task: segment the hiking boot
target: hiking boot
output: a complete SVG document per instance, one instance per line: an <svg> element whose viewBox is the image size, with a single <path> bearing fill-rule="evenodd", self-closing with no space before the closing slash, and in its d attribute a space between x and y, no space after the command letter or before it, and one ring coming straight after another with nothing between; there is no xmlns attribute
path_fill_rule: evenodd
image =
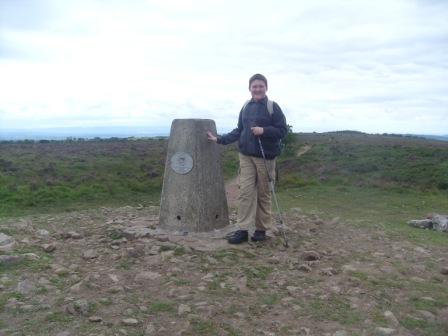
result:
<svg viewBox="0 0 448 336"><path fill-rule="evenodd" d="M265 241L267 237L266 236L266 231L259 230L255 230L255 231L252 237L251 236L251 241L256 242Z"/></svg>
<svg viewBox="0 0 448 336"><path fill-rule="evenodd" d="M244 242L248 242L248 231L246 230L237 230L228 236L228 243L231 244L240 244Z"/></svg>

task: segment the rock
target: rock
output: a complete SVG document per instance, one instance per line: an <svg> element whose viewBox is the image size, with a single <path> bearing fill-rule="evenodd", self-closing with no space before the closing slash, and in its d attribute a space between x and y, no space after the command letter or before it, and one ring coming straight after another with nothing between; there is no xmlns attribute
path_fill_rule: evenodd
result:
<svg viewBox="0 0 448 336"><path fill-rule="evenodd" d="M0 251L5 252L11 252L15 244L15 240L11 237L1 232L0 233Z"/></svg>
<svg viewBox="0 0 448 336"><path fill-rule="evenodd" d="M375 329L375 334L379 336L383 336L394 335L396 334L396 329L389 328L377 327Z"/></svg>
<svg viewBox="0 0 448 336"><path fill-rule="evenodd" d="M89 321L92 322L96 322L94 323L101 322L102 322L102 318L98 316L91 316L90 318L89 316Z"/></svg>
<svg viewBox="0 0 448 336"><path fill-rule="evenodd" d="M446 266L442 268L440 272L440 273L444 275L448 275L448 266Z"/></svg>
<svg viewBox="0 0 448 336"><path fill-rule="evenodd" d="M60 332L54 335L57 336L71 336L70 332L68 331L64 331Z"/></svg>
<svg viewBox="0 0 448 336"><path fill-rule="evenodd" d="M124 313L125 315L130 316L134 314L134 310L131 308L129 308L125 310Z"/></svg>
<svg viewBox="0 0 448 336"><path fill-rule="evenodd" d="M302 255L302 259L306 261L315 261L320 259L321 258L318 252L314 251L304 251Z"/></svg>
<svg viewBox="0 0 448 336"><path fill-rule="evenodd" d="M117 275L113 274L108 274L108 276L114 283L118 283L119 281L119 279Z"/></svg>
<svg viewBox="0 0 448 336"><path fill-rule="evenodd" d="M0 255L0 265L3 266L10 266L15 265L19 263L23 260L23 257L19 255Z"/></svg>
<svg viewBox="0 0 448 336"><path fill-rule="evenodd" d="M421 300L424 300L430 302L436 302L436 300L434 298L430 297L421 297Z"/></svg>
<svg viewBox="0 0 448 336"><path fill-rule="evenodd" d="M47 278L43 277L41 277L40 279L39 277L38 283L41 285L46 285L50 284L50 282Z"/></svg>
<svg viewBox="0 0 448 336"><path fill-rule="evenodd" d="M50 310L52 306L49 304L40 304L38 307L39 310Z"/></svg>
<svg viewBox="0 0 448 336"><path fill-rule="evenodd" d="M151 323L150 323L146 326L144 335L147 336L152 336L156 335L156 330L153 324Z"/></svg>
<svg viewBox="0 0 448 336"><path fill-rule="evenodd" d="M422 310L417 310L417 313L423 318L430 323L435 321L435 315L432 313L428 311Z"/></svg>
<svg viewBox="0 0 448 336"><path fill-rule="evenodd" d="M300 289L300 287L291 286L287 286L286 288L289 294L289 295L294 296L298 294Z"/></svg>
<svg viewBox="0 0 448 336"><path fill-rule="evenodd" d="M342 266L342 270L344 273L357 272L358 270L355 266L348 264Z"/></svg>
<svg viewBox="0 0 448 336"><path fill-rule="evenodd" d="M37 309L38 308L32 305L23 305L21 308L22 311L29 312L33 311Z"/></svg>
<svg viewBox="0 0 448 336"><path fill-rule="evenodd" d="M79 293L81 291L83 282L82 280L81 282L79 282L70 287L69 290L72 293Z"/></svg>
<svg viewBox="0 0 448 336"><path fill-rule="evenodd" d="M124 287L123 286L115 285L117 286L112 286L106 291L109 293L110 293L114 294L119 293L124 291Z"/></svg>
<svg viewBox="0 0 448 336"><path fill-rule="evenodd" d="M190 306L184 304L180 304L178 308L178 315L184 315L182 314L190 313L191 311L191 310Z"/></svg>
<svg viewBox="0 0 448 336"><path fill-rule="evenodd" d="M53 252L56 248L56 244L54 243L50 243L48 244L43 244L42 247L44 251L49 253Z"/></svg>
<svg viewBox="0 0 448 336"><path fill-rule="evenodd" d="M247 285L247 281L248 281L246 276L243 276L236 279L235 280L235 284L238 289L241 293L244 293L248 291Z"/></svg>
<svg viewBox="0 0 448 336"><path fill-rule="evenodd" d="M395 327L399 327L399 322L397 318L395 316L391 311L385 311L384 314L384 316L389 323L393 326Z"/></svg>
<svg viewBox="0 0 448 336"><path fill-rule="evenodd" d="M213 273L207 273L206 275L201 278L201 280L203 280L209 282L213 281L214 275Z"/></svg>
<svg viewBox="0 0 448 336"><path fill-rule="evenodd" d="M54 273L59 276L64 276L68 274L69 274L69 270L66 268L62 266L59 266L55 268Z"/></svg>
<svg viewBox="0 0 448 336"><path fill-rule="evenodd" d="M121 233L125 238L129 240L133 240L141 238L149 238L153 236L154 234L154 230L144 227L132 227L130 228L126 228L121 231Z"/></svg>
<svg viewBox="0 0 448 336"><path fill-rule="evenodd" d="M152 281L160 278L161 276L161 274L155 272L147 271L146 271L138 273L135 277L135 281L138 282L143 282Z"/></svg>
<svg viewBox="0 0 448 336"><path fill-rule="evenodd" d="M437 321L440 323L446 323L447 320L448 322L448 307L446 307L438 311L437 317Z"/></svg>
<svg viewBox="0 0 448 336"><path fill-rule="evenodd" d="M431 216L431 217L433 224L433 228L438 231L443 232L448 232L448 217L447 215L443 215L435 214Z"/></svg>
<svg viewBox="0 0 448 336"><path fill-rule="evenodd" d="M155 239L160 242L167 242L169 241L169 237L168 235L160 234L155 236L154 235L154 239Z"/></svg>
<svg viewBox="0 0 448 336"><path fill-rule="evenodd" d="M23 304L23 303L19 301L15 298L9 298L6 303L5 305L4 303L4 308L8 309L9 310L16 310L19 306Z"/></svg>
<svg viewBox="0 0 448 336"><path fill-rule="evenodd" d="M86 260L94 259L98 257L98 253L95 251L97 250L89 249L85 251L84 251L82 255L82 258Z"/></svg>
<svg viewBox="0 0 448 336"><path fill-rule="evenodd" d="M344 330L340 330L336 331L333 335L334 336L348 336L348 333Z"/></svg>
<svg viewBox="0 0 448 336"><path fill-rule="evenodd" d="M280 262L280 258L277 256L272 256L268 259L268 263L273 264L279 264Z"/></svg>
<svg viewBox="0 0 448 336"><path fill-rule="evenodd" d="M169 251L165 251L161 252L162 261L163 260L165 260L170 258L174 256L174 250L167 250Z"/></svg>
<svg viewBox="0 0 448 336"><path fill-rule="evenodd" d="M337 272L337 271L331 267L327 268L325 268L320 271L320 274L326 276L332 276L338 273Z"/></svg>
<svg viewBox="0 0 448 336"><path fill-rule="evenodd" d="M428 254L428 251L423 248L419 246L418 246L414 248L415 251L419 253L426 254Z"/></svg>
<svg viewBox="0 0 448 336"><path fill-rule="evenodd" d="M4 275L0 278L0 283L4 285L9 285L11 283L11 279L8 276Z"/></svg>
<svg viewBox="0 0 448 336"><path fill-rule="evenodd" d="M141 247L128 247L130 248L126 248L125 252L127 257L132 258L136 258L140 257L144 255L144 249Z"/></svg>
<svg viewBox="0 0 448 336"><path fill-rule="evenodd" d="M425 219L423 220L414 220L408 221L408 225L411 225L409 226L425 229L432 229L433 227L433 223L431 219Z"/></svg>
<svg viewBox="0 0 448 336"><path fill-rule="evenodd" d="M139 321L137 319L131 318L127 318L122 320L122 324L126 326L135 326L139 324Z"/></svg>
<svg viewBox="0 0 448 336"><path fill-rule="evenodd" d="M162 246L155 245L153 246L152 246L149 252L149 255L158 255L160 251L161 247Z"/></svg>
<svg viewBox="0 0 448 336"><path fill-rule="evenodd" d="M330 288L332 292L337 293L335 294L340 294L342 290L341 289L339 286L331 286Z"/></svg>
<svg viewBox="0 0 448 336"><path fill-rule="evenodd" d="M36 231L36 233L39 237L44 238L48 237L50 235L49 231L48 231L44 229L40 229Z"/></svg>
<svg viewBox="0 0 448 336"><path fill-rule="evenodd" d="M82 239L82 235L80 233L73 231L69 231L69 232L61 234L62 238L67 239L71 238L72 239Z"/></svg>
<svg viewBox="0 0 448 336"><path fill-rule="evenodd" d="M295 331L295 334L300 335L306 336L310 336L311 330L310 328L302 327L299 329L301 330Z"/></svg>
<svg viewBox="0 0 448 336"><path fill-rule="evenodd" d="M35 288L35 286L33 282L27 279L24 280L19 282L17 286L17 292L18 292L25 295L31 293Z"/></svg>
<svg viewBox="0 0 448 336"><path fill-rule="evenodd" d="M434 214L429 217L429 218L421 220L412 220L408 222L409 225L415 227L425 229L433 229L442 232L448 232L448 216L446 215Z"/></svg>
<svg viewBox="0 0 448 336"><path fill-rule="evenodd" d="M294 216L298 216L302 214L303 213L302 209L298 207L293 207L295 208L291 208L290 211Z"/></svg>
<svg viewBox="0 0 448 336"><path fill-rule="evenodd" d="M308 265L304 264L300 264L297 268L299 270L305 272L311 272L312 270L312 268Z"/></svg>
<svg viewBox="0 0 448 336"><path fill-rule="evenodd" d="M21 255L27 259L27 260L31 260L36 261L34 260L39 260L40 258L37 254L33 253L25 253Z"/></svg>
<svg viewBox="0 0 448 336"><path fill-rule="evenodd" d="M207 261L211 264L214 265L218 264L219 263L218 260L217 260L214 258L210 256L206 256Z"/></svg>
<svg viewBox="0 0 448 336"><path fill-rule="evenodd" d="M87 315L89 307L88 301L84 299L80 299L70 303L66 308L66 311L71 314L74 315Z"/></svg>

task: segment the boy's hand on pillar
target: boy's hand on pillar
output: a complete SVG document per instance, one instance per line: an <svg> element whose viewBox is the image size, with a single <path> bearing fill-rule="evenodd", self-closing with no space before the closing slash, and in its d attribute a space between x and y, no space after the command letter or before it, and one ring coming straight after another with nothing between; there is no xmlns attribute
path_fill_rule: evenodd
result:
<svg viewBox="0 0 448 336"><path fill-rule="evenodd" d="M217 142L217 137L213 135L210 131L207 131L207 137L209 141Z"/></svg>

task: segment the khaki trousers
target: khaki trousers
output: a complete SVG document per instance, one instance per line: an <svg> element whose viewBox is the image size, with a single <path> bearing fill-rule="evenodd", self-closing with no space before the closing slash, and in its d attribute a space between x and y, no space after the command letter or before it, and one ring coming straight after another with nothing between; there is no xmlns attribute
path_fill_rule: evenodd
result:
<svg viewBox="0 0 448 336"><path fill-rule="evenodd" d="M247 156L239 153L240 167L239 184L240 188L239 203L238 207L237 224L241 230L247 230L255 224L255 229L265 231L270 229L272 225L271 212L271 196L268 177L265 164L263 158ZM267 167L273 180L275 180L275 159L273 160L266 160Z"/></svg>

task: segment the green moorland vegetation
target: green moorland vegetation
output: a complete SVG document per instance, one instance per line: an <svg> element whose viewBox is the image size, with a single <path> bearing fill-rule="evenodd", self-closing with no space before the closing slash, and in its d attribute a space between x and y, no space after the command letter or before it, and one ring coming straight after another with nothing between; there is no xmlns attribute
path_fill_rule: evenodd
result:
<svg viewBox="0 0 448 336"><path fill-rule="evenodd" d="M342 132L288 134L284 150L278 161L278 181L279 197L284 208L299 207L305 212L314 212L329 218L337 216L362 224L386 225L424 216L430 212L448 212L448 142L396 135L372 135L358 132L344 131ZM147 204L158 204L163 178L167 142L166 138L136 138L124 139L113 138L109 139L69 139L65 141L4 141L0 143L0 217L50 212L67 211L104 205ZM236 146L222 147L222 165L226 180L236 175L238 166Z"/></svg>

